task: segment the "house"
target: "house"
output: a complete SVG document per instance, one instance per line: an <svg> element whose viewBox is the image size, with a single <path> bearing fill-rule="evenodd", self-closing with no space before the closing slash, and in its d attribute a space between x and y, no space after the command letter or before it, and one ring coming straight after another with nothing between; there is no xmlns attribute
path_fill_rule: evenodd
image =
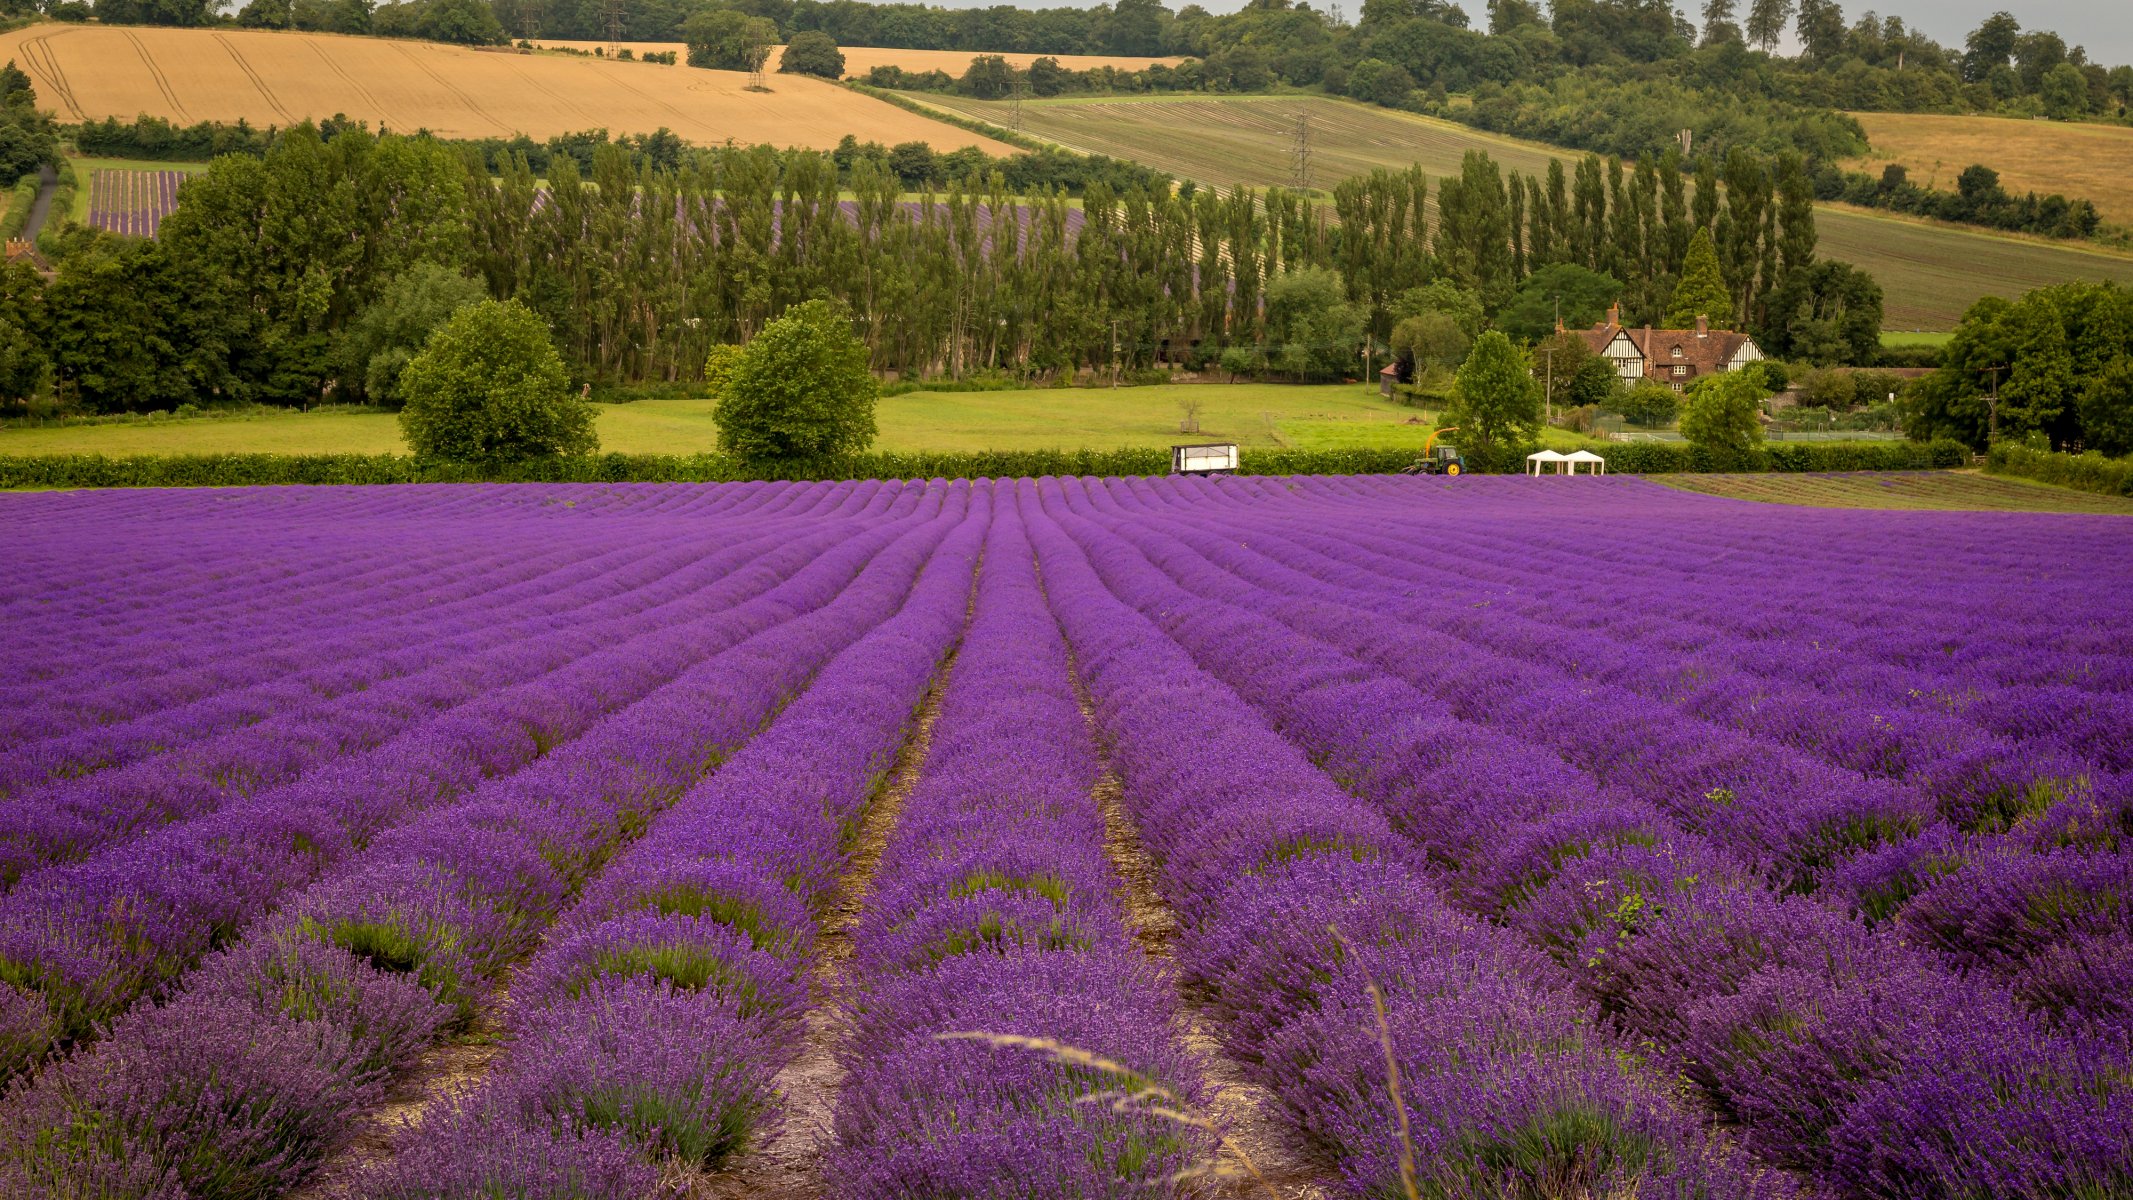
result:
<svg viewBox="0 0 2133 1200"><path fill-rule="evenodd" d="M1602 324L1577 333L1590 349L1612 361L1621 380L1631 384L1648 377L1661 380L1678 392L1698 378L1737 368L1765 357L1752 338L1745 333L1710 329L1706 318L1699 317L1694 329L1679 330L1622 327L1619 306L1613 306Z"/></svg>
<svg viewBox="0 0 2133 1200"><path fill-rule="evenodd" d="M1399 382L1399 362L1393 361L1379 371L1379 390L1382 397L1390 399L1394 397L1396 387Z"/></svg>

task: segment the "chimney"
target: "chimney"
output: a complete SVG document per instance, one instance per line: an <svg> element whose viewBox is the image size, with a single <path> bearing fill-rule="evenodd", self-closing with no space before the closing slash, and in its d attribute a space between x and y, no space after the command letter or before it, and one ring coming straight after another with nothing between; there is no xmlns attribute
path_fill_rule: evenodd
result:
<svg viewBox="0 0 2133 1200"><path fill-rule="evenodd" d="M1620 326L1619 302L1610 305L1607 315L1607 324L1610 328Z"/></svg>
<svg viewBox="0 0 2133 1200"><path fill-rule="evenodd" d="M1696 331L1698 339L1708 338L1708 319L1706 315L1699 314L1696 320Z"/></svg>

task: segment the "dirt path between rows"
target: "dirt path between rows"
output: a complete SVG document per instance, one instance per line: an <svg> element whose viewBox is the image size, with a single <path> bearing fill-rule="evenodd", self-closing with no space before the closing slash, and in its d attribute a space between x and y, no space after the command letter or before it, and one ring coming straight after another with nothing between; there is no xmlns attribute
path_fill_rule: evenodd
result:
<svg viewBox="0 0 2133 1200"><path fill-rule="evenodd" d="M347 1144L334 1154L311 1179L285 1195L284 1200L357 1200L356 1181L361 1171L389 1160L396 1148L423 1121L457 1097L471 1091L483 1078L501 1050L502 1015L507 1005L507 995L501 987L481 1007L470 1029L425 1051L408 1071L394 1081L381 1104L363 1117Z"/></svg>
<svg viewBox="0 0 2133 1200"><path fill-rule="evenodd" d="M681 1179L684 1194L697 1200L829 1200L831 1194L820 1177L820 1160L833 1139L832 1120L845 1075L836 1053L845 1033L840 1014L853 982L849 972L854 932L871 894L876 871L928 755L942 695L954 661L952 652L936 673L916 711L914 721L879 794L867 806L844 873L827 907L813 947L815 961L803 1051L773 1081L783 1107L783 1122L762 1147L733 1161L724 1171Z"/></svg>
<svg viewBox="0 0 2133 1200"><path fill-rule="evenodd" d="M1210 1094L1206 1107L1223 1128L1232 1147L1240 1148L1283 1200L1324 1200L1329 1194L1321 1183L1328 1172L1309 1165L1293 1146L1291 1138L1270 1117L1278 1102L1266 1088L1247 1081L1238 1065L1223 1053L1200 1002L1183 990L1177 998L1181 1041L1203 1064ZM1104 758L1102 772L1092 792L1105 824L1105 851L1120 882L1120 893L1134 940L1149 957L1167 967L1172 963L1180 922L1156 888L1158 871L1124 805L1122 782L1111 764L1095 719L1094 707L1071 651L1068 656L1077 701ZM1266 1191L1245 1176L1229 1186L1223 1195L1266 1200ZM1241 1174L1244 1166L1233 1150L1225 1148L1222 1165Z"/></svg>

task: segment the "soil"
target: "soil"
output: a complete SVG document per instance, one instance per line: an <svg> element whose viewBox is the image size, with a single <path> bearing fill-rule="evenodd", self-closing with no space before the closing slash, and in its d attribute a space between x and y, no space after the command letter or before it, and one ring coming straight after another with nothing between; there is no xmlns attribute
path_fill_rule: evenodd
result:
<svg viewBox="0 0 2133 1200"><path fill-rule="evenodd" d="M508 997L501 987L481 1009L472 1028L449 1041L438 1044L419 1057L413 1067L394 1082L380 1105L364 1117L347 1145L330 1158L308 1182L286 1194L285 1200L356 1200L355 1180L359 1172L387 1161L404 1138L434 1112L480 1083L501 1049L501 1017Z"/></svg>
<svg viewBox="0 0 2133 1200"><path fill-rule="evenodd" d="M1279 1103L1268 1089L1245 1080L1241 1068L1223 1053L1200 1002L1186 989L1181 989L1178 1004L1180 1040L1201 1062L1208 1090L1205 1108L1225 1132L1220 1164L1231 1178L1221 1195L1266 1200L1270 1193L1281 1200L1324 1200L1329 1194L1321 1182L1329 1172L1311 1164L1270 1116ZM1135 943L1154 960L1169 966L1179 928L1178 917L1157 891L1158 870L1123 803L1123 784L1107 759L1092 795L1100 808L1106 829L1106 853L1120 881L1120 894ZM1076 697L1093 733L1096 729L1093 706L1077 668L1073 668Z"/></svg>
<svg viewBox="0 0 2133 1200"><path fill-rule="evenodd" d="M721 1172L679 1178L684 1194L697 1200L825 1200L830 1195L820 1177L819 1163L833 1139L832 1120L845 1073L836 1055L846 1033L840 1016L851 984L849 969L855 930L873 886L874 875L929 752L943 687L953 662L952 654L939 670L916 711L914 722L880 792L868 806L849 856L847 868L827 906L815 942L815 963L803 1050L773 1082L782 1099L783 1121L759 1150L741 1157Z"/></svg>

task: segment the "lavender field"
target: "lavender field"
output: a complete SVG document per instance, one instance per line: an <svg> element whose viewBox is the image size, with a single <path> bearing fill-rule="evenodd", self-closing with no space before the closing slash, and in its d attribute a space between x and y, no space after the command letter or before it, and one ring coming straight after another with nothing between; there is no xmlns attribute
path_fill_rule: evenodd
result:
<svg viewBox="0 0 2133 1200"><path fill-rule="evenodd" d="M0 1195L120 1198L1120 1197L2093 1198L2133 1195L2133 529L2121 516L1802 509L1689 494L1630 479L1231 478L627 486L467 486L51 493L0 497L0 1070Z"/></svg>
<svg viewBox="0 0 2133 1200"><path fill-rule="evenodd" d="M87 223L90 227L114 233L151 238L156 236L162 220L176 210L179 187L189 178L189 172L178 170L146 170L99 168L91 174Z"/></svg>

